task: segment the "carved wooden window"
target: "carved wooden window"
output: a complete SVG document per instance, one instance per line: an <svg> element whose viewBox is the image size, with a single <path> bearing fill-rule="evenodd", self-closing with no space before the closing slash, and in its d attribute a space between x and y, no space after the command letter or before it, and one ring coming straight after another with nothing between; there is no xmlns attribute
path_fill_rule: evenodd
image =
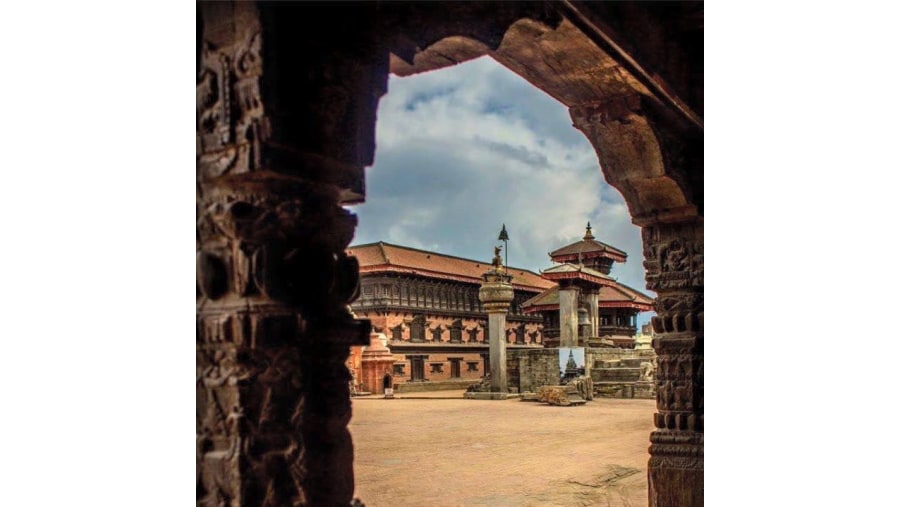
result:
<svg viewBox="0 0 900 507"><path fill-rule="evenodd" d="M443 363L434 362L429 364L431 368L430 373L435 374L443 373Z"/></svg>
<svg viewBox="0 0 900 507"><path fill-rule="evenodd" d="M451 324L450 328L450 343L460 343L462 340L462 325L461 320L457 319Z"/></svg>
<svg viewBox="0 0 900 507"><path fill-rule="evenodd" d="M407 366L403 363L397 363L393 365L393 375L396 376L405 376L405 366Z"/></svg>
<svg viewBox="0 0 900 507"><path fill-rule="evenodd" d="M409 325L410 329L410 339L413 341L425 341L425 319L424 315L418 314L420 315L415 315Z"/></svg>
<svg viewBox="0 0 900 507"><path fill-rule="evenodd" d="M466 362L467 366L467 372L477 372L478 370L478 364L480 364L476 361L468 361Z"/></svg>
<svg viewBox="0 0 900 507"><path fill-rule="evenodd" d="M525 328L524 324L520 324L522 325L517 326L514 331L515 335L515 344L525 344Z"/></svg>

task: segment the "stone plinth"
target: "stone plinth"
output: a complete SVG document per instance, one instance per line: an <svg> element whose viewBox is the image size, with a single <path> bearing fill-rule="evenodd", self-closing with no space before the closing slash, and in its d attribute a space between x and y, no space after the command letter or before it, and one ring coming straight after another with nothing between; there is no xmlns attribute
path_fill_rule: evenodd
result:
<svg viewBox="0 0 900 507"><path fill-rule="evenodd" d="M361 361L362 381L367 391L377 394L383 394L382 378L386 370L389 372L392 370L394 359L388 347L385 346L386 337L383 333L370 333L370 343L363 352Z"/></svg>

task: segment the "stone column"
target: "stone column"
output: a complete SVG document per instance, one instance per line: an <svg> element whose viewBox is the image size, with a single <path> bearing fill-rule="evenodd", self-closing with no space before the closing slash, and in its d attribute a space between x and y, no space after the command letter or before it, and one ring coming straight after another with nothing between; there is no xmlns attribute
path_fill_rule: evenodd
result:
<svg viewBox="0 0 900 507"><path fill-rule="evenodd" d="M374 111L387 79L387 55L374 50L337 53L340 48L377 48L373 16L347 17L342 11L320 5L240 2L202 2L198 4L197 125L197 269L197 506L348 505L354 489L352 440L346 426L350 418L349 373L345 364L350 346L368 344L369 322L353 320L347 305L358 295L358 263L344 253L355 232L356 218L342 206L363 199L363 167L372 163L374 140Z"/></svg>
<svg viewBox="0 0 900 507"><path fill-rule="evenodd" d="M488 314L488 328L491 376L491 392L497 392L504 393L508 392L506 354L506 318L514 293L511 283L511 277L505 274L502 267L496 267L483 275L484 281L479 291L479 298Z"/></svg>
<svg viewBox="0 0 900 507"><path fill-rule="evenodd" d="M569 348L578 346L577 319L578 287L571 285L563 285L565 282L560 283L559 298L560 326L560 348Z"/></svg>
<svg viewBox="0 0 900 507"><path fill-rule="evenodd" d="M702 218L686 223L644 225L642 233L648 288L659 293L654 306L658 316L651 318L655 335L653 346L658 356L658 368L656 373L657 411L654 415L655 431L651 434L650 459L648 470L650 505L655 507L672 506L701 506L703 502L703 270L703 231Z"/></svg>
<svg viewBox="0 0 900 507"><path fill-rule="evenodd" d="M595 337L599 336L599 310L598 306L599 302L599 289L595 288L587 289L585 293L588 306L589 316L591 323L591 330L590 337Z"/></svg>

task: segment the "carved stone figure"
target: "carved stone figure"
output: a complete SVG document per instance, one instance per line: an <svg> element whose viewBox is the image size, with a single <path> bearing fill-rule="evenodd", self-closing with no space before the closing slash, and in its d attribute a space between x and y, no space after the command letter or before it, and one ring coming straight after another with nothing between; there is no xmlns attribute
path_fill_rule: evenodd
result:
<svg viewBox="0 0 900 507"><path fill-rule="evenodd" d="M495 248L494 246L494 256L492 262L493 267L496 269L502 267L502 259L500 255L501 248L500 246L496 246Z"/></svg>

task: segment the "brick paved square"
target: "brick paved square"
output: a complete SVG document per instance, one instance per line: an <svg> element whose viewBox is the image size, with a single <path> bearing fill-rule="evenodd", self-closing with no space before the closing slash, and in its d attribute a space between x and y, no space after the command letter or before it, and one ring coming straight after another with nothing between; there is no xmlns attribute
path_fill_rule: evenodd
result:
<svg viewBox="0 0 900 507"><path fill-rule="evenodd" d="M410 399L354 398L353 417L349 425L355 448L356 495L369 507L422 506L646 506L648 450L655 400L597 398L583 406L557 407L515 400L499 401L462 400L462 392L440 392L439 396L457 396L461 399Z"/></svg>

